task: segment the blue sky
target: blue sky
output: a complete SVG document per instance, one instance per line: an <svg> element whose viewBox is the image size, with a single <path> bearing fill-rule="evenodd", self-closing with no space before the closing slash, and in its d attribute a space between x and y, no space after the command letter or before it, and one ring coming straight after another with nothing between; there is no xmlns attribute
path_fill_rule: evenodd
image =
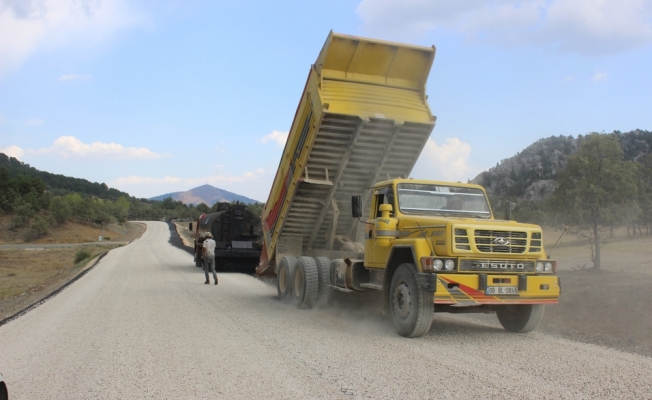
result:
<svg viewBox="0 0 652 400"><path fill-rule="evenodd" d="M418 0L258 1L240 2L153 0L0 0L0 150L42 170L98 181L142 198L184 190L207 183L265 202L308 71L331 29L336 32L437 47L437 54L428 83L429 104L439 120L413 172L414 177L465 181L544 137L652 128L652 0L499 0L482 2L475 0Z"/></svg>

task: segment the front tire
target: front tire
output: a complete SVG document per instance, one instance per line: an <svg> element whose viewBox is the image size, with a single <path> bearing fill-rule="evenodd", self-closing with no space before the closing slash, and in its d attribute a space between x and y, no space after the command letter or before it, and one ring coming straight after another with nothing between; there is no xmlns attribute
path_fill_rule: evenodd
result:
<svg viewBox="0 0 652 400"><path fill-rule="evenodd" d="M521 304L519 305L507 305L498 307L496 312L498 319L501 324L507 331L515 333L528 333L535 329L543 316L544 305L540 304L528 305L530 304Z"/></svg>
<svg viewBox="0 0 652 400"><path fill-rule="evenodd" d="M389 295L390 314L394 325L400 336L413 338L425 335L430 329L434 313L433 293L426 291L418 285L416 267L412 264L405 263L399 266L392 278Z"/></svg>
<svg viewBox="0 0 652 400"><path fill-rule="evenodd" d="M294 269L296 262L296 258L292 256L285 256L281 258L278 269L277 278L277 292L279 300L288 300L288 295L291 291L291 279L294 274Z"/></svg>

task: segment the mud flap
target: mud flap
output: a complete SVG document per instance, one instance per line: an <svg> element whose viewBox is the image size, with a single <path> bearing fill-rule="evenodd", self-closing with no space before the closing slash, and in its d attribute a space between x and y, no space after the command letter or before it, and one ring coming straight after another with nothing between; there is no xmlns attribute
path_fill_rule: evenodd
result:
<svg viewBox="0 0 652 400"><path fill-rule="evenodd" d="M422 288L426 291L431 292L436 292L437 282L437 275L428 273L417 273L417 282L421 288Z"/></svg>

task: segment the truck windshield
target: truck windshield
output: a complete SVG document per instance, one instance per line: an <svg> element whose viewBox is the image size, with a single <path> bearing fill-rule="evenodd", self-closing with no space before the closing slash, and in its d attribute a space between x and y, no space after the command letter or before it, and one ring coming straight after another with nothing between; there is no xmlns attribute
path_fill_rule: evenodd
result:
<svg viewBox="0 0 652 400"><path fill-rule="evenodd" d="M490 218L491 215L489 206L486 198L484 192L478 189L462 187L425 184L399 184L397 188L399 209L402 213L409 214L430 214L450 216L459 216L483 218Z"/></svg>

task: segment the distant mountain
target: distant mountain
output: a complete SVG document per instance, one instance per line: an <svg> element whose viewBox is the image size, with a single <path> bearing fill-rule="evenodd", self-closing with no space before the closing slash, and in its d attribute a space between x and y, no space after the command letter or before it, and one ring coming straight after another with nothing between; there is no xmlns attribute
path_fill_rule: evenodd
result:
<svg viewBox="0 0 652 400"><path fill-rule="evenodd" d="M187 205L192 204L197 205L201 203L211 206L218 202L226 202L239 201L246 204L250 204L257 203L258 201L206 184L184 192L173 192L150 198L149 200L154 200L161 201L169 197L176 201L180 201Z"/></svg>
<svg viewBox="0 0 652 400"><path fill-rule="evenodd" d="M472 181L485 187L489 193L512 196L522 200L540 202L553 193L557 186L557 173L565 167L567 157L575 152L582 137L581 135L577 138L562 136L553 136L539 140L514 156L503 160L494 167L476 176ZM623 150L625 160L632 160L637 161L652 152L652 132L638 129L633 131L624 133L615 130L612 134L617 137Z"/></svg>

